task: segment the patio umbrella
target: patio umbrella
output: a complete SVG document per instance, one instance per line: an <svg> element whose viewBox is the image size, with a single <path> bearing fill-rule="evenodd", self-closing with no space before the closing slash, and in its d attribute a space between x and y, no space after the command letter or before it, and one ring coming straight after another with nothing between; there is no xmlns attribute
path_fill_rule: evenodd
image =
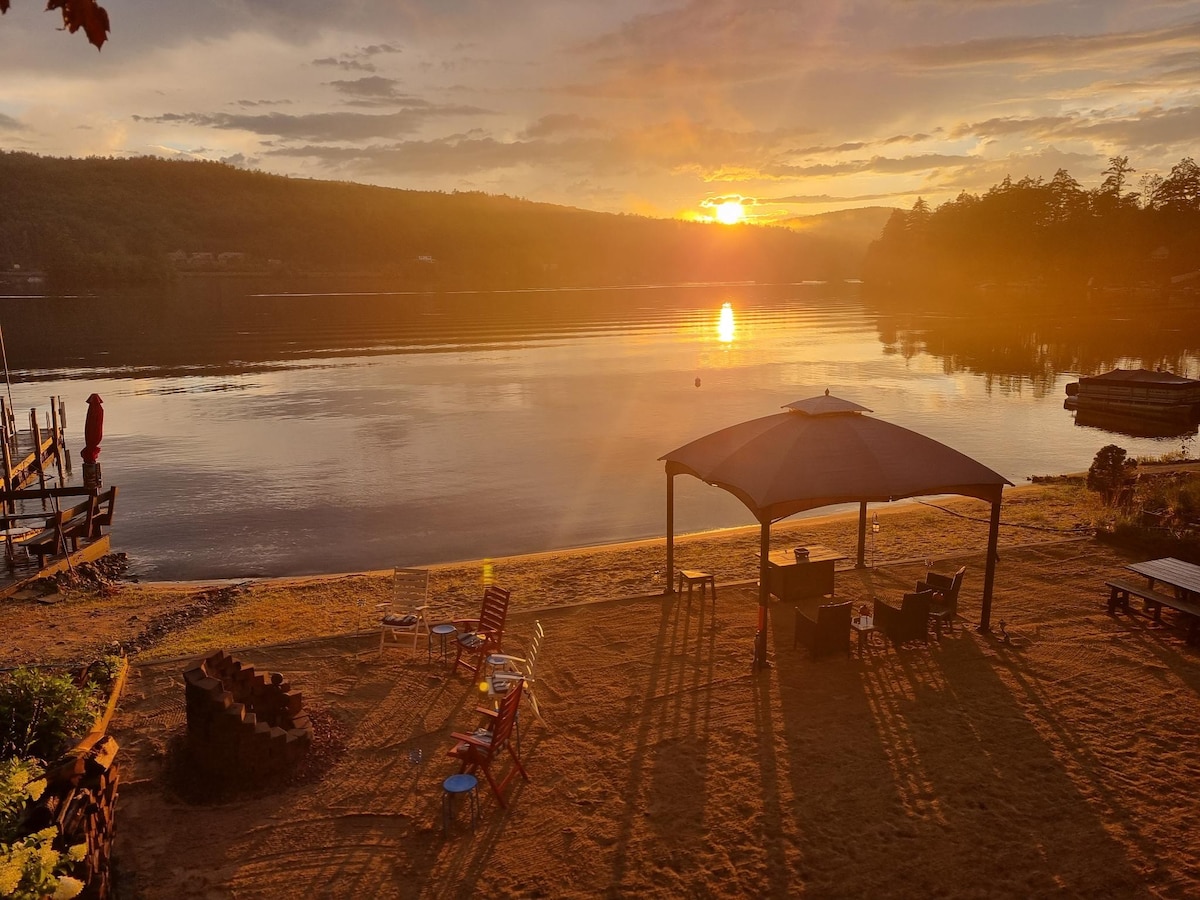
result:
<svg viewBox="0 0 1200 900"><path fill-rule="evenodd" d="M673 477L685 473L734 494L761 523L759 633L756 640L756 665L764 661L767 597L767 561L770 523L802 511L849 502L860 503L858 563L862 565L865 540L866 504L931 494L960 494L990 501L993 505L981 629L988 630L1001 491L1010 481L972 458L927 436L867 415L871 410L852 402L826 394L788 404L784 412L730 426L690 442L664 455L668 480L668 572L673 574Z"/></svg>
<svg viewBox="0 0 1200 900"><path fill-rule="evenodd" d="M86 415L84 430L85 445L80 455L85 463L95 464L100 454L100 445L103 435L103 424L104 414L101 397L94 393L87 398L88 409Z"/></svg>

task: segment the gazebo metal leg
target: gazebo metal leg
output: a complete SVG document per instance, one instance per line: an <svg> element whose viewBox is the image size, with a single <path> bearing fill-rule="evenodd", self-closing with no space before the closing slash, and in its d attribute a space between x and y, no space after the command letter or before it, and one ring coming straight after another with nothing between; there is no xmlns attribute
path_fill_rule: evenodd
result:
<svg viewBox="0 0 1200 900"><path fill-rule="evenodd" d="M767 633L769 594L768 572L769 568L769 522L762 522L760 533L760 556L758 624L755 636L752 671L757 672L769 668L767 657Z"/></svg>

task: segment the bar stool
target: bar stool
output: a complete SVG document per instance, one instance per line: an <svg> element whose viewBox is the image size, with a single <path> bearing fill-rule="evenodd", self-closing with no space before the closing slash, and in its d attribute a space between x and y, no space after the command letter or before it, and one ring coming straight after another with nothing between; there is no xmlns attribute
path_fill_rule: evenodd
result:
<svg viewBox="0 0 1200 900"><path fill-rule="evenodd" d="M707 588L711 585L713 605L715 610L716 593L715 576L709 573L695 570L680 570L678 576L678 584L677 593L682 594L686 584L688 602L690 606L694 586L699 586L701 606L703 605Z"/></svg>
<svg viewBox="0 0 1200 900"><path fill-rule="evenodd" d="M467 795L471 812L471 827L474 832L478 817L479 809L477 788L479 783L475 775L469 774L455 774L447 777L443 782L442 813L444 834L448 834L454 811L454 798L459 795Z"/></svg>

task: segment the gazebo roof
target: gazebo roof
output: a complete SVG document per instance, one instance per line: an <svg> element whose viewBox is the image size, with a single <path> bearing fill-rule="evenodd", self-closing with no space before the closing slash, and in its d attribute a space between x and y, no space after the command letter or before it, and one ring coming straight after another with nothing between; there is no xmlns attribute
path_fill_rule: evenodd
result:
<svg viewBox="0 0 1200 900"><path fill-rule="evenodd" d="M1004 485L1011 484L1006 478L961 452L909 429L863 414L871 410L828 394L823 395L788 404L785 412L743 422L706 435L663 455L668 474L689 474L737 496L761 522L775 521L802 511L848 502L882 502L930 494L958 494L991 501L999 497Z"/></svg>

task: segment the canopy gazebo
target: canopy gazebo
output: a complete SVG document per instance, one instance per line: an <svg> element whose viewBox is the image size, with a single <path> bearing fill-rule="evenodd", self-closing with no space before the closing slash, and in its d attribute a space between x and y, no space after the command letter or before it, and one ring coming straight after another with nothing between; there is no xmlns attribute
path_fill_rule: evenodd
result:
<svg viewBox="0 0 1200 900"><path fill-rule="evenodd" d="M989 630L1002 490L1012 482L968 456L924 435L867 415L870 409L830 395L826 394L785 405L786 412L751 420L706 435L664 455L667 483L667 567L669 591L674 587L674 476L686 473L736 496L760 522L759 617L753 658L756 669L765 663L770 524L800 512L837 504L859 502L857 566L863 566L868 502L887 502L921 495L958 494L992 503L980 630Z"/></svg>

